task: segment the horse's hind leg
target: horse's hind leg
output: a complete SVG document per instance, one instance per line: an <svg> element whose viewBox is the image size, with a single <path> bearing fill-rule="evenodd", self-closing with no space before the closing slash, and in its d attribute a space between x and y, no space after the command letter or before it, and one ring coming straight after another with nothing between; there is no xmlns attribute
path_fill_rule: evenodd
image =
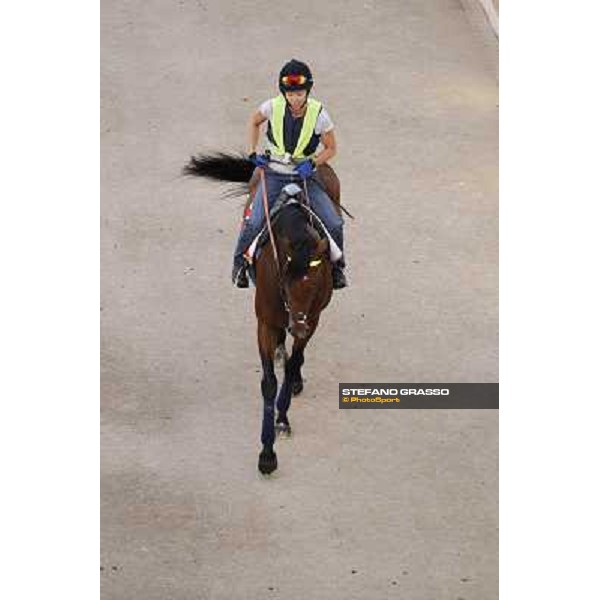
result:
<svg viewBox="0 0 600 600"><path fill-rule="evenodd" d="M263 416L261 438L263 448L259 456L258 467L261 473L266 474L272 473L277 467L277 457L273 448L275 440L274 412L275 398L277 390L277 381L274 369L274 354L278 339L278 331L259 321L258 330L258 338L259 348L263 370L263 375L261 383L261 388L263 399Z"/></svg>

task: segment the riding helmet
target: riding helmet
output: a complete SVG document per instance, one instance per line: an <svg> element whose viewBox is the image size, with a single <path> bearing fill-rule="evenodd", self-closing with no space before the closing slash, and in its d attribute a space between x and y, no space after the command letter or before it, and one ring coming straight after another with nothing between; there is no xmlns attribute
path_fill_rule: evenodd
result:
<svg viewBox="0 0 600 600"><path fill-rule="evenodd" d="M294 58L284 65L280 72L278 82L281 93L284 94L289 91L306 90L309 94L313 84L313 77L308 65Z"/></svg>

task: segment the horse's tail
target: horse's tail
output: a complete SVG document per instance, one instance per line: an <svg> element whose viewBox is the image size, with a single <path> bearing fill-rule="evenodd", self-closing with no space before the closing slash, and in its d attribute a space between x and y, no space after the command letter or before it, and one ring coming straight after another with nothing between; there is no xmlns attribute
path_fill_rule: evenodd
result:
<svg viewBox="0 0 600 600"><path fill-rule="evenodd" d="M220 152L211 154L201 154L191 157L189 162L182 168L182 174L202 177L214 180L221 181L243 183L247 184L250 180L255 168L254 164L243 153L235 154L229 154Z"/></svg>

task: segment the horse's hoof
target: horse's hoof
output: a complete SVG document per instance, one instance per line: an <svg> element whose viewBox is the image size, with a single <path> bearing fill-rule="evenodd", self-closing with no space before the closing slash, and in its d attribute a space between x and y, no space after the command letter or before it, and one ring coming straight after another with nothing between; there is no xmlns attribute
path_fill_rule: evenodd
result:
<svg viewBox="0 0 600 600"><path fill-rule="evenodd" d="M263 474L269 474L277 469L277 457L274 451L270 450L264 450L259 454L258 470Z"/></svg>
<svg viewBox="0 0 600 600"><path fill-rule="evenodd" d="M295 380L292 384L292 392L293 396L298 395L302 392L303 388L303 381L304 380L300 379L299 380Z"/></svg>
<svg viewBox="0 0 600 600"><path fill-rule="evenodd" d="M292 435L292 430L290 425L282 422L278 423L276 423L275 427L277 435L282 437L283 438L288 438Z"/></svg>

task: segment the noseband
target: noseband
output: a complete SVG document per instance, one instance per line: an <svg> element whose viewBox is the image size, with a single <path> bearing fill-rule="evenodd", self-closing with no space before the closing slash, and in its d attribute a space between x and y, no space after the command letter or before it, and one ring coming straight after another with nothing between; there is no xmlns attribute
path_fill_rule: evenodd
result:
<svg viewBox="0 0 600 600"><path fill-rule="evenodd" d="M301 311L292 311L287 300L284 283L288 270L286 264L283 269L279 281L280 294L286 311L288 315L288 325L286 329L290 334L293 324L295 324L302 326L308 326L308 314ZM309 267L315 267L322 263L322 259L317 259L309 262ZM291 257L287 255L287 264L291 261ZM304 275L304 279L308 277L308 275Z"/></svg>

